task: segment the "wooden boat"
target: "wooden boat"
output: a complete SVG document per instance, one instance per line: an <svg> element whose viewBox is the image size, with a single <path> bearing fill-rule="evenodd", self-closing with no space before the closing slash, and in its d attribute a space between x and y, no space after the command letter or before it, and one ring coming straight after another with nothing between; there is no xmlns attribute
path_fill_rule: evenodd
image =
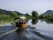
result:
<svg viewBox="0 0 53 40"><path fill-rule="evenodd" d="M27 27L26 19L24 17L20 17L22 18L20 19L16 22L16 27L18 27L24 29Z"/></svg>

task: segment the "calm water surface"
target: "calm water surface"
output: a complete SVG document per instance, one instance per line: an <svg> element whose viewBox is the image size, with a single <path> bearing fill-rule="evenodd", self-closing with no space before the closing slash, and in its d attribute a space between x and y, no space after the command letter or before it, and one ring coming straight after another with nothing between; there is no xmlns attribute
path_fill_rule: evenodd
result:
<svg viewBox="0 0 53 40"><path fill-rule="evenodd" d="M53 24L51 23L50 23L43 21L40 20L32 22L34 21L30 20L29 20L27 24L28 25L26 29L24 30L17 30L11 33L5 35L1 37L0 36L0 40L53 40ZM8 26L10 25L7 26L3 28L0 28L0 35L1 35L6 32L11 31L11 30L16 28L16 27L12 25ZM35 22L35 23L34 24L34 22Z"/></svg>

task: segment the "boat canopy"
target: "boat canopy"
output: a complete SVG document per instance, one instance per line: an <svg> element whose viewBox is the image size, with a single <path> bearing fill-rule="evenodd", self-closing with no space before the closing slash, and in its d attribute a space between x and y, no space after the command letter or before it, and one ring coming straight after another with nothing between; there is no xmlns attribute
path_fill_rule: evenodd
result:
<svg viewBox="0 0 53 40"><path fill-rule="evenodd" d="M26 17L24 16L19 17L22 19L26 19Z"/></svg>

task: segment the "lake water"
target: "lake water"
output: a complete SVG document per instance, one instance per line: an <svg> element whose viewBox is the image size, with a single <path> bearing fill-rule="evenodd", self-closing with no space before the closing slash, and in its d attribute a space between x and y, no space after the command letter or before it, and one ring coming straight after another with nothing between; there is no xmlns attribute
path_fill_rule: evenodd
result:
<svg viewBox="0 0 53 40"><path fill-rule="evenodd" d="M27 26L28 25L26 29L24 30L17 30L11 33L5 35L1 37L0 36L0 40L53 40L53 23L42 20L35 20L37 21L32 20L28 20ZM15 26L11 25L9 27L9 25L3 28L0 28L0 32L1 34L6 32L11 31L11 30L17 28Z"/></svg>
<svg viewBox="0 0 53 40"><path fill-rule="evenodd" d="M44 21L39 20L36 24L32 25L31 20L28 22L28 26L29 25L32 27L36 27L36 30L42 34L53 37L53 24L52 23L48 23Z"/></svg>

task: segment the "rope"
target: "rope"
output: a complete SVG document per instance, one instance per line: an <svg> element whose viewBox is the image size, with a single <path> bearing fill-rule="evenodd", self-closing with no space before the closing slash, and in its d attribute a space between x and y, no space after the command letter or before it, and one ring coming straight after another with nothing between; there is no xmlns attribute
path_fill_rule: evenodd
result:
<svg viewBox="0 0 53 40"><path fill-rule="evenodd" d="M3 37L3 36L13 32L17 30L18 28L18 27L12 30L7 32L0 35L0 38Z"/></svg>

